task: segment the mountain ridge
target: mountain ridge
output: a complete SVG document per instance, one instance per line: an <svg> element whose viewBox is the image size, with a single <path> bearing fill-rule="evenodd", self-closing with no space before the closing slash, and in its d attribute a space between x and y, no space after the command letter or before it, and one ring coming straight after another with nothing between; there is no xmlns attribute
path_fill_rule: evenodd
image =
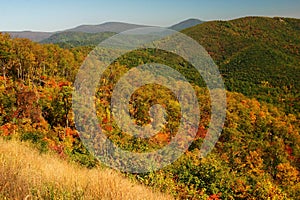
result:
<svg viewBox="0 0 300 200"><path fill-rule="evenodd" d="M109 32L113 32L118 33L131 29L137 28L148 27L147 25L141 25L128 23L120 22L104 22L104 23L96 25L80 25L74 28L64 30L63 32L77 32L92 33Z"/></svg>
<svg viewBox="0 0 300 200"><path fill-rule="evenodd" d="M242 93L247 96L256 98L277 105L284 104L287 112L297 113L300 109L299 98L300 84L299 80L300 58L300 19L277 17L272 18L266 17L245 17L227 21L210 21L181 31L195 40L206 49L218 66L221 73L226 81L226 85L228 90ZM289 96L289 93L294 94L294 97ZM267 96L261 95L267 93Z"/></svg>
<svg viewBox="0 0 300 200"><path fill-rule="evenodd" d="M5 31L2 33L8 33L11 37L16 38L26 38L36 42L38 42L48 38L55 33L51 32L43 32L27 31Z"/></svg>
<svg viewBox="0 0 300 200"><path fill-rule="evenodd" d="M197 25L200 24L204 23L205 21L200 20L195 18L192 18L185 20L173 25L168 28L171 29L178 31L184 30L184 29L192 27Z"/></svg>
<svg viewBox="0 0 300 200"><path fill-rule="evenodd" d="M93 33L98 33L109 32L118 33L131 29L147 27L152 27L154 26L136 24L121 22L105 22L103 23L94 25L84 24L71 28L60 31L48 32L44 32L38 31L40 32L30 31L4 31L2 32L10 34L13 38L26 38L36 42L40 42L48 39L52 36L56 34L67 32ZM169 26L168 28L179 31L185 28L187 28L203 22L203 21L196 19L188 19L173 25Z"/></svg>

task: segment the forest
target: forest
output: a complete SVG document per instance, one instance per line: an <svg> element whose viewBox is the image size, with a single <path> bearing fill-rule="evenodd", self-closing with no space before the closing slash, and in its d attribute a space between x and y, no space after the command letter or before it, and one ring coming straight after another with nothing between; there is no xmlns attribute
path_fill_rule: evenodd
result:
<svg viewBox="0 0 300 200"><path fill-rule="evenodd" d="M195 40L205 48L218 66L225 81L227 105L225 122L220 138L212 152L207 157L199 158L199 150L208 130L211 114L211 100L205 84L192 65L182 58L168 52L152 49L140 49L124 55L111 64L99 82L95 97L98 121L105 135L121 148L132 152L145 152L160 148L168 144L178 128L180 113L180 104L169 91L154 85L148 85L136 91L129 102L131 115L137 125L144 125L150 122L149 109L153 104L160 104L166 109L168 116L168 124L154 136L146 139L136 138L120 130L111 115L110 102L114 86L125 72L143 63L156 62L171 66L185 76L195 90L199 103L200 119L197 134L188 150L173 163L157 171L139 174L123 173L126 178L137 182L152 189L169 195L176 199L298 199L300 195L300 127L299 118L300 100L299 94L300 84L299 80L300 60L300 20L287 18L246 17L229 21L216 21L206 22L181 31ZM71 43L48 44L33 42L27 39L12 38L7 34L0 33L0 137L6 141L27 141L42 154L56 153L60 159L73 163L77 163L84 168L91 169L98 167L107 168L90 153L83 144L75 127L72 103L73 84L80 66L95 45L113 33L91 37L86 34L71 34ZM14 199L3 189L6 183L0 180L0 198ZM45 195L44 199L55 199Z"/></svg>

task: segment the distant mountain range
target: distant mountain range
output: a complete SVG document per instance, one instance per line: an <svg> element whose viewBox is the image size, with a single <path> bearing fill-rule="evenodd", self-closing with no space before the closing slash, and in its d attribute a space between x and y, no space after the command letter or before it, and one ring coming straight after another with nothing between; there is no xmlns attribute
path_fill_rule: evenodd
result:
<svg viewBox="0 0 300 200"><path fill-rule="evenodd" d="M107 22L102 24L96 25L81 25L74 28L68 29L62 31L54 32L39 32L27 31L13 32L7 31L12 37L17 38L27 38L31 40L36 42L49 43L57 43L66 42L66 36L71 36L72 42L76 37L76 39L81 38L78 36L83 36L84 39L88 36L97 37L96 41L101 40L98 38L104 38L110 34L105 34L104 37L102 33L106 32L113 33L119 33L131 29L146 27L146 25L141 25L119 22ZM197 19L188 19L177 24L173 25L167 28L179 31L196 25L202 23L202 21ZM61 37L63 40L61 41Z"/></svg>
<svg viewBox="0 0 300 200"><path fill-rule="evenodd" d="M53 35L53 32L41 32L25 31L22 31L18 32L6 32L4 33L8 33L12 36L10 37L17 38L26 38L36 42L38 42L48 38L52 35Z"/></svg>
<svg viewBox="0 0 300 200"><path fill-rule="evenodd" d="M131 29L146 27L148 26L143 25L139 25L126 23L118 22L107 22L102 24L96 25L83 25L70 29L68 29L62 32L78 32L91 33L110 32L118 33Z"/></svg>
<svg viewBox="0 0 300 200"><path fill-rule="evenodd" d="M65 48L70 48L78 46L91 46L99 44L99 43L108 38L116 34L115 32L102 32L94 33L80 32L64 31L66 32L62 32L56 33L45 39L40 41L40 43L53 44L57 44L62 47Z"/></svg>

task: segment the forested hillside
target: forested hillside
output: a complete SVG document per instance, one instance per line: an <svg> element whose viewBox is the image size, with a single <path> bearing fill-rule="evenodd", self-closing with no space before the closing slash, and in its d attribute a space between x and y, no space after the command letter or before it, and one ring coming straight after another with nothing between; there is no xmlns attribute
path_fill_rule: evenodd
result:
<svg viewBox="0 0 300 200"><path fill-rule="evenodd" d="M110 113L110 104L113 88L121 76L131 68L149 62L158 62L175 68L190 81L198 97L201 117L196 137L189 149L177 161L158 171L142 174L124 174L128 177L172 195L178 199L297 199L300 195L300 167L299 78L299 26L300 20L283 18L256 18L250 17L224 22L207 22L183 31L204 46L220 68L227 88L227 114L222 134L212 153L204 158L197 157L208 128L211 114L209 94L202 79L185 60L167 52L149 49L135 51L121 57L106 70L97 89L95 100L99 122L106 135L123 149L136 152L146 152L167 145L178 127L180 105L170 92L162 88L153 89L154 85L148 85L135 92L130 101L130 113L138 125L149 124L150 118L148 111L151 105L159 102L167 111L169 124L156 135L147 139L135 138L119 129ZM73 82L80 66L92 48L85 46L62 48L54 44L39 44L26 39L11 39L7 34L0 34L0 136L6 139L14 139L32 142L41 153L49 151L57 152L61 158L70 162L77 162L90 169L101 165L83 146L74 125L74 115L72 111L72 100ZM0 186L0 198L2 188L6 183Z"/></svg>
<svg viewBox="0 0 300 200"><path fill-rule="evenodd" d="M207 50L219 67L222 74L225 79L225 83L229 91L236 91L251 97L284 107L287 112L295 113L299 113L300 92L300 63L300 19L280 18L249 17L227 21L214 21L201 24L183 31L183 32L197 41Z"/></svg>
<svg viewBox="0 0 300 200"><path fill-rule="evenodd" d="M116 33L110 32L91 33L79 32L59 32L61 33L56 33L52 35L48 38L41 41L41 43L50 44L57 44L61 47L66 48L70 48L80 46L94 46L95 44L99 44L99 43L115 34Z"/></svg>
<svg viewBox="0 0 300 200"><path fill-rule="evenodd" d="M242 93L247 96L254 97L258 99L284 108L287 113L299 113L300 92L299 71L300 55L299 51L300 45L300 23L298 19L282 18L252 17L248 17L229 21L217 21L205 22L190 28L181 31L199 42L209 53L219 67L225 81L226 86L229 91L234 91ZM95 46L105 39L115 34L111 32L92 33L74 32L61 32L53 35L49 38L41 42L57 44L64 48L70 48L80 46ZM157 59L157 55L141 53L130 57L139 57L146 62L145 56L149 57L153 60ZM168 59L168 63L174 65L179 65L173 60L179 60L175 56L171 57L168 55L163 58ZM199 79L199 77L194 77L188 70L184 70L191 74L187 77L194 80ZM188 69L193 67L185 64Z"/></svg>

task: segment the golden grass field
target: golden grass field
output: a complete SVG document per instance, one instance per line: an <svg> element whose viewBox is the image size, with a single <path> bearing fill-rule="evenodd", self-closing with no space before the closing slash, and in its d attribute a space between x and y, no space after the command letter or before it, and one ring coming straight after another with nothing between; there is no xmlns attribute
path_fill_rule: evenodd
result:
<svg viewBox="0 0 300 200"><path fill-rule="evenodd" d="M169 196L158 192L152 191L144 186L132 182L128 179L124 178L120 173L109 169L102 169L98 168L92 169L88 169L72 163L60 159L57 155L49 153L45 154L41 154L36 150L25 143L14 141L5 141L0 139L0 200L11 199L70 199L110 199L119 200L130 199L134 200L141 199L153 199L160 200L173 198Z"/></svg>

